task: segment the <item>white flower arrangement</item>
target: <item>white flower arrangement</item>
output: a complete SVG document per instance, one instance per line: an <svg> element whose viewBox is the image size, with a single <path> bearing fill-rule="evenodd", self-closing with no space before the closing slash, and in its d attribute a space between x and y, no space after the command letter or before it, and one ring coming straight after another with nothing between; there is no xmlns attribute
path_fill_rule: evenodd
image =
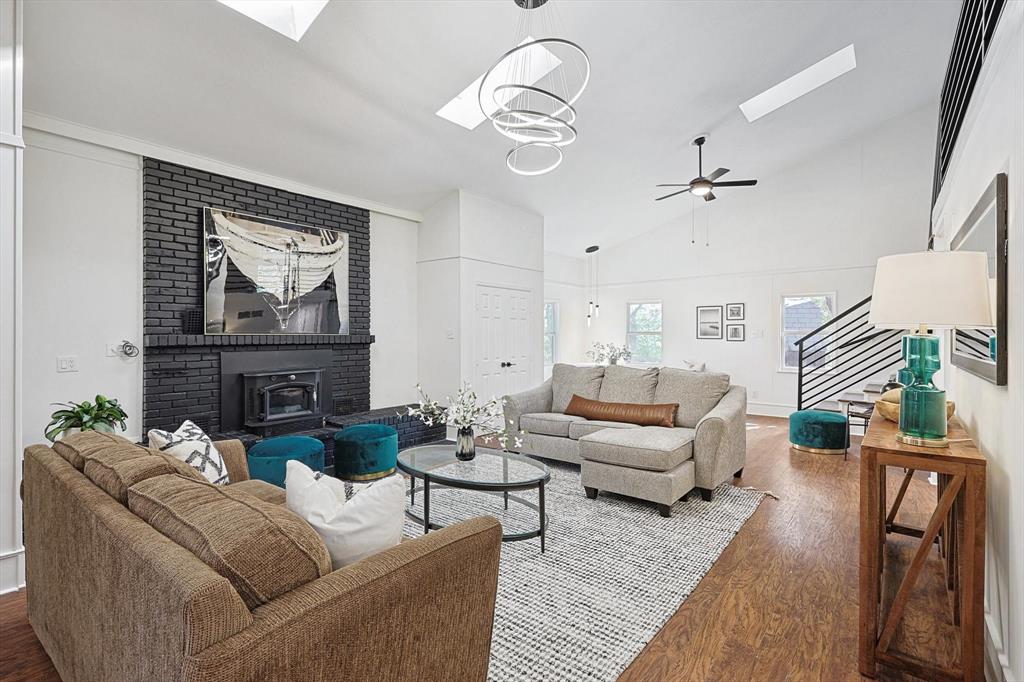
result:
<svg viewBox="0 0 1024 682"><path fill-rule="evenodd" d="M613 343L605 344L598 342L593 344L593 350L586 352L587 357L598 363L603 363L606 359L610 364L615 364L621 360L628 362L632 356L632 352L625 343L620 347Z"/></svg>
<svg viewBox="0 0 1024 682"><path fill-rule="evenodd" d="M469 383L464 382L453 400L450 396L446 397L449 407L443 407L435 400L426 395L418 383L416 387L420 397L419 406L408 406L408 416L419 418L427 427L442 424L460 429L479 430L484 440L490 442L496 441L504 451L511 440L515 448L521 448L523 431L515 432L511 429L513 421L504 419L504 399L493 398L479 405L477 395ZM493 426L500 423L504 425L504 429L496 430Z"/></svg>

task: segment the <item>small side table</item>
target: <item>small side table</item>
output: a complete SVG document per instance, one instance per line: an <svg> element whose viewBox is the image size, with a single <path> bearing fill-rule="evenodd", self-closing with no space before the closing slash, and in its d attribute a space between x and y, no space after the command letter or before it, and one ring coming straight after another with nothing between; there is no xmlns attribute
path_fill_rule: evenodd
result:
<svg viewBox="0 0 1024 682"><path fill-rule="evenodd" d="M877 413L871 417L861 448L859 596L859 673L874 678L878 661L926 679L984 681L984 644L983 615L986 508L985 504L986 462L956 418L949 422L949 448L929 448L903 444L896 440L897 426ZM962 647L960 669L948 668L893 650L891 644L895 630L905 611L912 590L937 538L946 574L946 584L952 595L952 622L959 627ZM894 522L915 470L938 473L937 506L925 529L910 528ZM884 549L887 534L896 533L920 538L921 542L902 580L887 614L880 614L880 593L885 570ZM900 467L906 470L891 508L887 512L886 467Z"/></svg>

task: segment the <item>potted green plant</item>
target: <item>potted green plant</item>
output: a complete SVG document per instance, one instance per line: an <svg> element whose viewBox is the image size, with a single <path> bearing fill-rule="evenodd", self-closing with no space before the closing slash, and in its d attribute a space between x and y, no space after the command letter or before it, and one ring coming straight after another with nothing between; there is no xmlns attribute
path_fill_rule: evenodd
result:
<svg viewBox="0 0 1024 682"><path fill-rule="evenodd" d="M84 401L80 403L52 403L63 408L53 412L45 431L45 437L53 443L58 437L80 431L92 430L113 433L116 426L125 431L127 415L116 399L109 399L102 395L96 395L94 402Z"/></svg>

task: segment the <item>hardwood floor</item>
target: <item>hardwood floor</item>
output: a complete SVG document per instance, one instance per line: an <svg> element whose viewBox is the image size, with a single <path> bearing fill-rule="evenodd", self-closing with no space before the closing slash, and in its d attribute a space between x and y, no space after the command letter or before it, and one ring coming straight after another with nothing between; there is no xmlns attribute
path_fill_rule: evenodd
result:
<svg viewBox="0 0 1024 682"><path fill-rule="evenodd" d="M620 678L621 682L650 682L660 680L857 680L857 634L859 439L855 438L847 462L840 456L815 455L789 449L786 419L751 418L748 425L748 459L741 484L774 491L781 499L766 498L689 598ZM932 555L895 641L897 647L920 657L941 660L958 649L956 635L945 614L946 595L937 554ZM24 592L0 596L0 680L59 680L27 621ZM898 518L906 525L924 526L935 503L935 489L923 479L913 480ZM886 560L905 566L916 541L897 537ZM914 679L882 670L879 680ZM899 476L890 476L890 486L897 487Z"/></svg>

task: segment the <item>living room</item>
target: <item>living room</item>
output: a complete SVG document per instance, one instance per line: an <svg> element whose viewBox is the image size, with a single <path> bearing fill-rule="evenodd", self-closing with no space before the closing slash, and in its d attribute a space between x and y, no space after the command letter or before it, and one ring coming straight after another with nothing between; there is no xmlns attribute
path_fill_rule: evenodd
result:
<svg viewBox="0 0 1024 682"><path fill-rule="evenodd" d="M0 377L0 678L16 680L220 679L538 680L1024 679L1024 502L1024 355L1024 217L1024 1L704 2L561 0L149 0L0 0Z"/></svg>

